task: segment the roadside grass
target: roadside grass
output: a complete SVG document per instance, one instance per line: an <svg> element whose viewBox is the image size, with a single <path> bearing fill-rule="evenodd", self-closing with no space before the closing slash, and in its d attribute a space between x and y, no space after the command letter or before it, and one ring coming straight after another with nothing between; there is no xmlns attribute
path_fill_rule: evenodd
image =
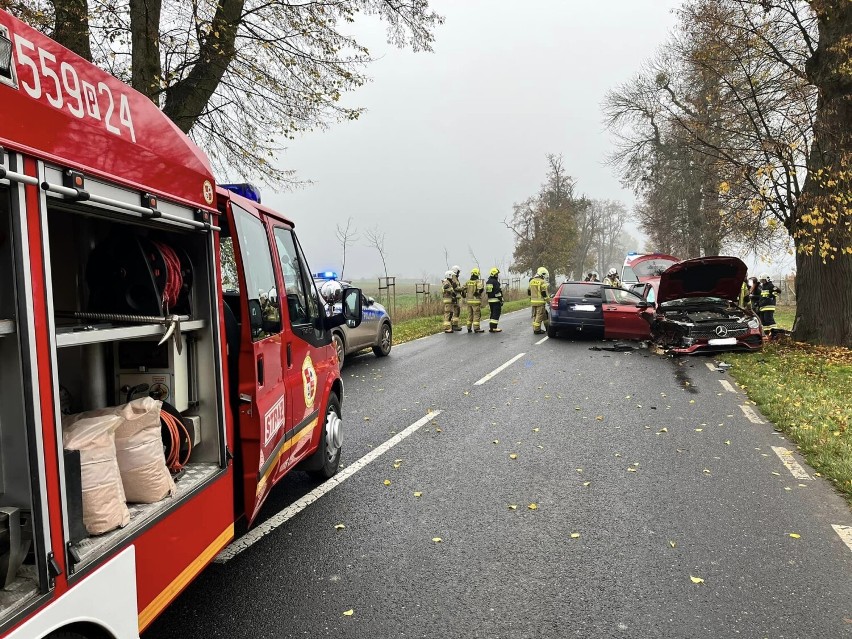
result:
<svg viewBox="0 0 852 639"><path fill-rule="evenodd" d="M852 385L852 349L814 346L788 340L766 344L761 353L725 354L718 358L731 364L730 373L766 417L797 446L809 463L819 474L829 479L846 499L852 505L852 428L852 404L848 399L848 392ZM791 328L795 312L795 307L779 308L775 320L784 328Z"/></svg>
<svg viewBox="0 0 852 639"><path fill-rule="evenodd" d="M443 314L417 317L394 322L393 327L393 344L398 344L441 332L443 331ZM504 303L503 314L524 308L529 307L529 298L518 299ZM489 316L487 304L483 304L483 315L482 320L483 328L487 329L487 325ZM461 319L466 324L467 309L463 307Z"/></svg>

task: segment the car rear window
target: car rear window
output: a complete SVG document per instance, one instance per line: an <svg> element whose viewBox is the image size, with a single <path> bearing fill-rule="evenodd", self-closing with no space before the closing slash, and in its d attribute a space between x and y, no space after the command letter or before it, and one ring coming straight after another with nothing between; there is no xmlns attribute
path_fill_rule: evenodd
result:
<svg viewBox="0 0 852 639"><path fill-rule="evenodd" d="M560 291L560 297L571 298L594 297L600 298L601 283L596 283L567 282L562 284Z"/></svg>

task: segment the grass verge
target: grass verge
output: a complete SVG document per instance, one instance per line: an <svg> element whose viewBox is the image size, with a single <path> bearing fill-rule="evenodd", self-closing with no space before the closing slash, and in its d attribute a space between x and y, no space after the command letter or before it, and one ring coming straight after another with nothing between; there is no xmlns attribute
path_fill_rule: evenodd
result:
<svg viewBox="0 0 852 639"><path fill-rule="evenodd" d="M393 330L393 343L398 344L441 332L443 331L443 315L434 315L433 316L413 318L394 323ZM502 314L529 307L529 298L504 303ZM484 304L482 323L487 326L488 319L487 304ZM462 323L466 325L467 309L462 308Z"/></svg>
<svg viewBox="0 0 852 639"><path fill-rule="evenodd" d="M852 388L852 349L823 347L787 341L767 344L761 353L743 354L724 354L719 358L733 365L729 372L766 416L792 441L796 443L808 462L820 475L829 479L852 505L852 432L849 428L852 417L852 405L848 400L848 389ZM791 328L795 310L787 308L776 313L776 321L785 328Z"/></svg>

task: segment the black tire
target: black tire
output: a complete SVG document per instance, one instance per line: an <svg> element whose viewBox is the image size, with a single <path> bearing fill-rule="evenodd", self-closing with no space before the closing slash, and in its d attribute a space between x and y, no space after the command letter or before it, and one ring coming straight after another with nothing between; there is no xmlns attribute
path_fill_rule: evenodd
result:
<svg viewBox="0 0 852 639"><path fill-rule="evenodd" d="M392 329L390 323L384 322L380 330L380 334L379 343L371 348L377 357L382 357L386 356L390 353L392 346Z"/></svg>
<svg viewBox="0 0 852 639"><path fill-rule="evenodd" d="M547 330L547 336L550 338L556 338L558 332L552 325L548 325Z"/></svg>
<svg viewBox="0 0 852 639"><path fill-rule="evenodd" d="M338 357L339 364L339 368L343 367L345 356L345 341L342 335L335 331L332 335L332 342Z"/></svg>
<svg viewBox="0 0 852 639"><path fill-rule="evenodd" d="M333 477L339 471L341 454L341 432L342 426L340 401L335 393L330 393L319 445L317 449L304 463L304 470L319 479L327 479Z"/></svg>

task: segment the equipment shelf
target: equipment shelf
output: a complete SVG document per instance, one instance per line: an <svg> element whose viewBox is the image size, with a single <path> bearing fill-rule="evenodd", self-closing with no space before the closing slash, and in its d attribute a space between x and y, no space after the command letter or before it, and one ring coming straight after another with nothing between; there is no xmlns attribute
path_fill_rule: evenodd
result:
<svg viewBox="0 0 852 639"><path fill-rule="evenodd" d="M157 337L163 335L166 328L160 324L142 325L98 328L94 326L90 329L85 325L77 325L70 327L57 327L56 344L58 348L77 346L149 337ZM197 331L205 328L207 324L204 319L181 322L181 332Z"/></svg>

